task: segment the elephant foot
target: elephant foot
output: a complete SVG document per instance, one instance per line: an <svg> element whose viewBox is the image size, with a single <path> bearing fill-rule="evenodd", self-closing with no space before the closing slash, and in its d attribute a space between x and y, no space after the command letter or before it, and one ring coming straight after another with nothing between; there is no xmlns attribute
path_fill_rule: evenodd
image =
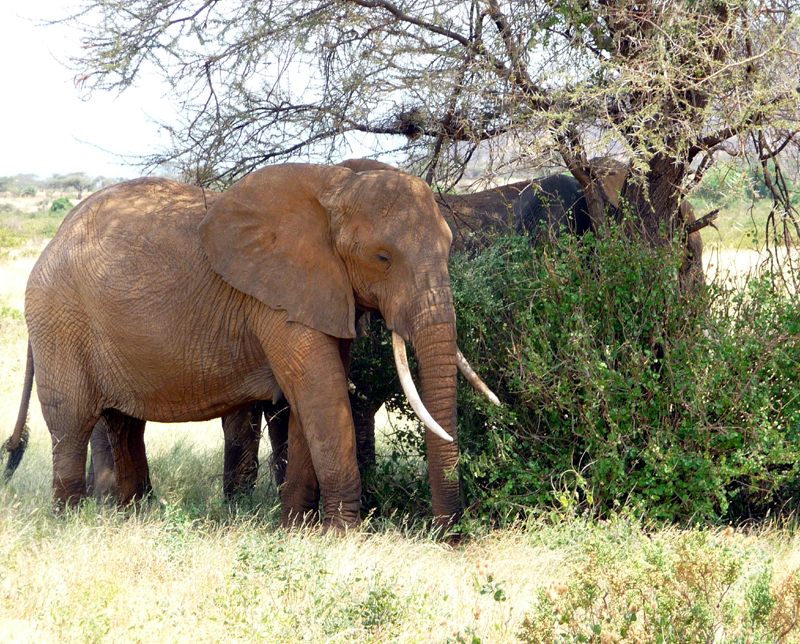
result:
<svg viewBox="0 0 800 644"><path fill-rule="evenodd" d="M323 534L332 533L340 536L345 535L348 531L358 527L360 523L360 500L344 504L340 503L334 511L329 511L326 507L322 525L322 530Z"/></svg>
<svg viewBox="0 0 800 644"><path fill-rule="evenodd" d="M116 495L119 505L127 505L134 501L144 499L152 490L145 450L144 438L145 422L117 412L110 410L104 413L102 420L106 425L108 438L113 455L116 477Z"/></svg>
<svg viewBox="0 0 800 644"><path fill-rule="evenodd" d="M90 440L91 451L87 479L87 493L97 499L102 499L115 496L117 483L114 461L114 456L108 436L108 426L105 418L101 418L94 427Z"/></svg>

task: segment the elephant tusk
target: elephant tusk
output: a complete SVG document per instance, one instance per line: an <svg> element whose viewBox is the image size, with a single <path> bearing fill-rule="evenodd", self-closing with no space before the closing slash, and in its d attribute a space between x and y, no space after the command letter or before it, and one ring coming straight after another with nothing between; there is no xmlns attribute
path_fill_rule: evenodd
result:
<svg viewBox="0 0 800 644"><path fill-rule="evenodd" d="M394 356L397 370L403 390L413 410L428 429L444 440L452 442L453 438L448 434L444 430L433 418L424 405L413 382L407 359L405 340L398 333L392 332Z"/></svg>
<svg viewBox="0 0 800 644"><path fill-rule="evenodd" d="M483 394L490 402L497 406L503 406L499 399L482 380L473 369L460 350L461 349L457 349L456 358L459 369L466 378L478 392Z"/></svg>

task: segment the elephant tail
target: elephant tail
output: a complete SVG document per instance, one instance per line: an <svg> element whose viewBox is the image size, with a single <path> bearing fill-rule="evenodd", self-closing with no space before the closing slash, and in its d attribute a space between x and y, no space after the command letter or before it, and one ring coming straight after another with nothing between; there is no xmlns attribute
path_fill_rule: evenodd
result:
<svg viewBox="0 0 800 644"><path fill-rule="evenodd" d="M32 391L34 371L32 348L29 340L28 345L25 378L23 392L18 416L12 436L6 442L1 450L9 453L5 469L2 476L3 482L8 481L16 470L20 463L28 443L30 432L27 422L30 399Z"/></svg>

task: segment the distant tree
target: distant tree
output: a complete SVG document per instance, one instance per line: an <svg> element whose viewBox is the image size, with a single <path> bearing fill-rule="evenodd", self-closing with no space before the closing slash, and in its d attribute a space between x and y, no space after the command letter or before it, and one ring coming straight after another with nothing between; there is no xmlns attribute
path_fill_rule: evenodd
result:
<svg viewBox="0 0 800 644"><path fill-rule="evenodd" d="M24 173L25 174L18 174L11 178L15 180L17 187L26 186L35 187L33 188L39 189L43 187L43 183L42 182L37 175Z"/></svg>
<svg viewBox="0 0 800 644"><path fill-rule="evenodd" d="M0 193L11 192L17 187L17 183L15 177L9 177L5 176L0 178Z"/></svg>
<svg viewBox="0 0 800 644"><path fill-rule="evenodd" d="M102 176L98 176L93 179L93 184L92 189L100 189L111 186L124 180L119 178L113 178Z"/></svg>
<svg viewBox="0 0 800 644"><path fill-rule="evenodd" d="M212 0L83 0L83 9L71 19L83 30L81 54L73 60L80 84L88 90L125 90L146 67L157 69L171 86L184 122L168 129L172 146L146 159L152 165L170 162L205 184L234 179L265 163L289 159L342 159L356 135L384 153L404 151L410 169L443 187L451 186L477 151L487 151L487 174L554 155L582 183L593 219L603 220L606 200L589 159L615 153L634 166L623 193L636 222L651 244L665 244L681 227L678 203L723 152L755 158L786 234L800 234L781 169L781 156L797 148L800 125L800 4L793 0L563 0L255 0L223 3Z"/></svg>
<svg viewBox="0 0 800 644"><path fill-rule="evenodd" d="M48 188L61 191L75 190L78 194L78 198L81 199L84 191L91 190L96 186L96 180L89 177L83 172L69 173L71 174L61 175L55 174L48 180L46 184Z"/></svg>

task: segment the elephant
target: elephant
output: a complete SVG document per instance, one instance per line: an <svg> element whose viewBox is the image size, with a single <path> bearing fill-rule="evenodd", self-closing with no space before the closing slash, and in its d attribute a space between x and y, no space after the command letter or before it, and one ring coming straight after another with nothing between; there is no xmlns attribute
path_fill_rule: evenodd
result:
<svg viewBox="0 0 800 644"><path fill-rule="evenodd" d="M266 420L272 451L271 470L278 489L285 481L286 476L290 409L285 400L279 403L260 401L221 418L225 443L223 477L223 492L229 500L252 493L258 474L258 453L260 444L262 419ZM101 497L118 497L123 503L128 497L118 491L116 469L131 470L134 466L123 449L117 456L122 460L115 464L114 453L107 430L107 424L102 417L95 427L90 440L92 449L87 483L88 493ZM388 389L380 392L368 391L366 396L359 380L355 377L356 386L350 383L349 397L356 431L356 453L359 472L363 474L375 461L375 443L374 422L375 414L386 398ZM500 403L457 351L458 366L475 388L495 404ZM352 159L338 164L355 172L378 170L400 171L392 166L367 159ZM349 370L351 339L340 339L340 353L345 370ZM359 321L368 323L370 316L357 309L356 314L359 335L366 335Z"/></svg>
<svg viewBox="0 0 800 644"><path fill-rule="evenodd" d="M517 182L469 194L437 194L437 205L453 231L455 248L471 250L480 249L491 235L512 233L529 235L536 243L547 237L557 236L562 228L579 236L593 228L586 200L578 180L568 174L554 174L543 178ZM619 195L628 173L627 169L603 159L594 161L595 168L600 171L602 186L614 211L619 207Z"/></svg>
<svg viewBox="0 0 800 644"><path fill-rule="evenodd" d="M411 405L425 424L435 526L446 529L460 514L455 383L458 357L454 311L447 264L452 236L425 181L400 172L381 170L354 172L347 167L287 164L262 168L235 183L224 195L170 180L150 178L124 182L95 193L70 213L33 268L26 292L26 319L29 331L28 367L35 376L42 411L53 441L53 495L58 506L73 504L86 495L86 449L97 422L105 424L115 462L117 496L123 501L141 496L150 484L143 438L146 421L179 422L226 416L262 401L289 402L286 481L281 490L282 525L315 518L321 494L325 529L342 530L358 522L361 487L342 345L354 337L357 311L380 313L391 332L398 373ZM416 394L406 361L405 342L411 342L417 354L422 395ZM24 423L18 422L6 448L13 453L22 446Z"/></svg>
<svg viewBox="0 0 800 644"><path fill-rule="evenodd" d="M513 232L530 236L534 244L558 235L562 228L579 237L594 228L586 199L578 180L567 174L555 174L539 179L518 182L474 193L458 195L441 193L436 195L437 205L454 234L454 249L478 251L494 236ZM697 289L704 281L702 262L703 242L699 231L693 231L685 237L683 261L679 274L682 289ZM592 162L601 175L601 183L609 202L610 215L617 219L620 213L620 195L629 170L606 159L597 159ZM685 198L680 201L679 211L682 225L687 226L696 220L692 204Z"/></svg>
<svg viewBox="0 0 800 644"><path fill-rule="evenodd" d="M586 200L578 180L568 174L555 174L532 181L522 181L474 193L458 195L443 193L436 194L437 207L453 233L455 250L479 250L493 235L514 233L529 235L535 243L559 234L562 229L579 236L593 229ZM230 498L252 491L258 466L257 456L260 436L259 426L262 414L267 421L273 456L272 466L275 483L280 486L284 479L288 414L268 405L260 414L258 409L242 410L238 416L222 418L225 437L225 465L223 483L226 495ZM350 395L355 424L359 470L363 471L375 461L374 415L384 401L382 397ZM682 288L695 288L704 281L702 266L702 239L698 231L687 236L683 265L679 272ZM620 194L629 169L600 158L594 162L601 175L603 188L609 199L612 214L617 214L620 206ZM356 171L383 170L400 172L399 168L371 159L351 159L338 164ZM695 220L690 202L684 198L680 207L685 224ZM474 387L485 392L479 378L474 375Z"/></svg>

